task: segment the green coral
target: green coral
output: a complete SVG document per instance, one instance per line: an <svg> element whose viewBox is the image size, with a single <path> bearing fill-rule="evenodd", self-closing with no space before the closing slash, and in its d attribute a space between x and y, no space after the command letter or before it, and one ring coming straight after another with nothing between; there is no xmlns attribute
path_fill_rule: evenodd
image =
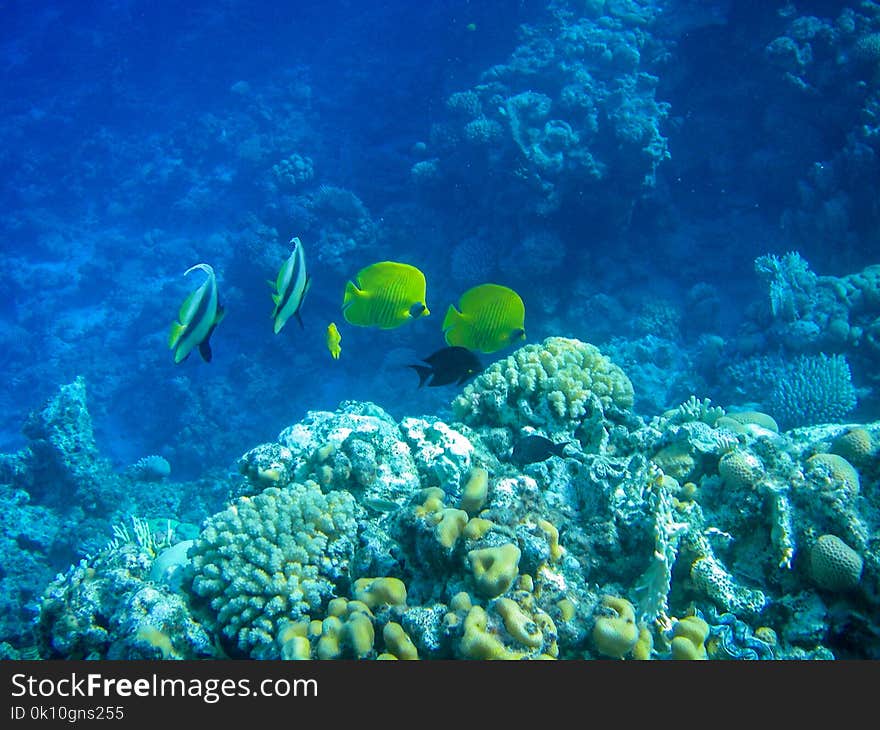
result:
<svg viewBox="0 0 880 730"><path fill-rule="evenodd" d="M208 519L192 550L192 592L206 601L214 629L235 642L239 650L256 658L278 658L275 638L281 625L311 613L321 613L334 593L335 581L347 576L347 567L353 556L357 533L356 504L350 493L339 490L325 496L315 482L294 483L283 489L271 487L255 497L243 497L224 511Z"/></svg>
<svg viewBox="0 0 880 730"><path fill-rule="evenodd" d="M518 427L526 423L553 431L573 429L583 419L598 410L601 415L610 408L629 409L633 404L633 386L626 374L593 345L574 339L550 336L543 343L524 346L506 358L493 364L460 394L451 404L456 417L469 425L511 426Z"/></svg>

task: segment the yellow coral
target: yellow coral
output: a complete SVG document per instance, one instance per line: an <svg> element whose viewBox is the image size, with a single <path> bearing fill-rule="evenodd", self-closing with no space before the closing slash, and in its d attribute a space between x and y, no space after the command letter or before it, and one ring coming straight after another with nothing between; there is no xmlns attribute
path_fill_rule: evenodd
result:
<svg viewBox="0 0 880 730"><path fill-rule="evenodd" d="M301 661L311 659L311 646L308 638L304 636L294 636L282 644L281 651L281 658L284 660L296 660Z"/></svg>
<svg viewBox="0 0 880 730"><path fill-rule="evenodd" d="M344 625L344 631L343 636L345 643L352 651L357 658L363 658L370 654L373 648L375 634L372 623L368 617L363 613L358 612L350 616Z"/></svg>
<svg viewBox="0 0 880 730"><path fill-rule="evenodd" d="M547 538L550 552L550 560L553 562L558 561L564 554L564 550L559 543L559 531L555 526L545 519L540 519L536 522L538 526Z"/></svg>
<svg viewBox="0 0 880 730"><path fill-rule="evenodd" d="M390 622L385 625L383 632L383 637L387 650L396 657L401 660L418 660L418 651L411 639L400 624L394 622Z"/></svg>
<svg viewBox="0 0 880 730"><path fill-rule="evenodd" d="M476 514L482 507L486 500L488 492L488 472L485 468L479 467L475 467L471 470L469 478L463 489L460 504L460 508L470 515Z"/></svg>
<svg viewBox="0 0 880 730"><path fill-rule="evenodd" d="M431 487L422 491L421 496L424 501L414 509L416 517L422 517L443 509L445 493L442 489L435 487Z"/></svg>
<svg viewBox="0 0 880 730"><path fill-rule="evenodd" d="M455 544L462 533L468 521L468 513L463 510L450 508L446 508L438 511L431 517L437 521L434 529L437 540L447 549L452 549Z"/></svg>
<svg viewBox="0 0 880 730"><path fill-rule="evenodd" d="M371 609L384 605L401 606L406 605L407 595L405 584L399 579L391 577L378 577L374 578L361 578L354 581L353 591L356 599Z"/></svg>
<svg viewBox="0 0 880 730"><path fill-rule="evenodd" d="M500 598L494 603L495 608L502 617L506 630L515 640L524 645L533 648L539 648L543 643L543 634L538 626L521 608L515 601L507 598Z"/></svg>
<svg viewBox="0 0 880 730"><path fill-rule="evenodd" d="M474 517L469 520L462 533L465 538L471 540L480 540L495 524L490 520L478 517Z"/></svg>
<svg viewBox="0 0 880 730"><path fill-rule="evenodd" d="M327 660L338 659L342 653L340 643L343 627L342 621L338 617L330 616L322 621L322 626L321 635L318 640L315 653L318 659Z"/></svg>
<svg viewBox="0 0 880 730"><path fill-rule="evenodd" d="M299 637L308 637L310 621L306 618L301 620L293 622L292 621L282 624L276 637L279 645L283 645L294 638Z"/></svg>
<svg viewBox="0 0 880 730"><path fill-rule="evenodd" d="M631 652L632 659L637 660L651 660L653 652L653 634L647 626L642 626L639 630L638 638L636 643Z"/></svg>
<svg viewBox="0 0 880 730"><path fill-rule="evenodd" d="M677 621L673 628L673 635L670 643L672 658L678 660L704 660L708 658L705 643L709 633L709 626L704 620L696 616L688 616Z"/></svg>
<svg viewBox="0 0 880 730"><path fill-rule="evenodd" d="M450 602L450 608L454 611L469 611L473 604L472 603L470 595L465 591L461 591L453 596Z"/></svg>
<svg viewBox="0 0 880 730"><path fill-rule="evenodd" d="M678 493L678 499L688 502L695 500L699 493L699 486L693 482L687 482L681 486Z"/></svg>
<svg viewBox="0 0 880 730"><path fill-rule="evenodd" d="M560 616L562 620L567 622L574 618L576 611L575 604L569 599L565 598L558 601L556 605L560 612Z"/></svg>
<svg viewBox="0 0 880 730"><path fill-rule="evenodd" d="M777 646L778 638L775 630L767 626L761 626L756 628L754 634L756 638L773 647Z"/></svg>
<svg viewBox="0 0 880 730"><path fill-rule="evenodd" d="M635 611L631 603L624 598L607 595L602 598L601 607L602 612L596 619L592 633L593 642L597 650L605 656L616 658L622 658L633 649L639 638L639 631L635 619Z"/></svg>
<svg viewBox="0 0 880 730"><path fill-rule="evenodd" d="M506 544L496 547L472 550L467 554L476 584L478 592L483 596L491 598L496 597L508 590L517 576L521 552L517 546L511 543Z"/></svg>
<svg viewBox="0 0 880 730"><path fill-rule="evenodd" d="M179 653L175 650L170 637L167 633L153 626L142 626L137 633L137 639L158 650L161 654L162 659L180 659Z"/></svg>
<svg viewBox="0 0 880 730"><path fill-rule="evenodd" d="M338 597L330 601L327 608L327 614L332 616L343 617L348 613L347 599L343 597Z"/></svg>
<svg viewBox="0 0 880 730"><path fill-rule="evenodd" d="M479 606L473 606L469 611L464 622L464 633L459 645L459 649L464 658L479 660L503 660L518 659L519 655L507 649L498 637L487 632L488 616L485 610Z"/></svg>

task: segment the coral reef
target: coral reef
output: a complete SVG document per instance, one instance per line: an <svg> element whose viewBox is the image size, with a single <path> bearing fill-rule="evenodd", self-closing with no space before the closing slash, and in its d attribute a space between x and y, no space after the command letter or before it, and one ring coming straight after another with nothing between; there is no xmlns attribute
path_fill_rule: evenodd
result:
<svg viewBox="0 0 880 730"><path fill-rule="evenodd" d="M498 205L498 198L529 202L527 212L546 216L560 210L564 204L584 207L590 201L588 214L620 222L627 217L632 200L655 183L656 169L669 155L661 127L670 107L655 98L659 78L653 74L669 44L662 36L659 10L648 4L632 2L618 3L607 12L562 0L549 3L549 17L544 24L523 26L520 43L506 62L488 67L475 87L453 93L446 101L448 118L433 126L426 152L431 156L429 177L424 159L414 164L413 179L419 184L436 185L439 178L468 190L470 205ZM505 178L512 182L488 196L483 180ZM470 169L470 179L461 180L461 168Z"/></svg>
<svg viewBox="0 0 880 730"><path fill-rule="evenodd" d="M880 505L874 450L880 424L820 425L783 432L767 412L723 408L694 396L648 421L632 414L633 389L624 372L593 346L574 339L550 338L500 359L453 400L462 423L407 416L398 421L372 402L345 402L335 411L313 411L239 459L240 477L229 485L230 503L194 531L133 519L131 530L117 526L113 542L54 580L40 602L37 644L43 656L190 658L221 655L292 659L751 659L880 656L865 616L878 606L880 572L876 528ZM522 466L511 462L511 440L536 427L573 439L565 455ZM863 638L857 651L844 638L848 626Z"/></svg>
<svg viewBox="0 0 880 730"><path fill-rule="evenodd" d="M194 618L184 597L152 578L151 571L158 556L155 543L142 539L110 544L97 555L84 559L61 574L47 587L41 600L35 636L42 659L193 659L218 657L211 635L205 627Z"/></svg>

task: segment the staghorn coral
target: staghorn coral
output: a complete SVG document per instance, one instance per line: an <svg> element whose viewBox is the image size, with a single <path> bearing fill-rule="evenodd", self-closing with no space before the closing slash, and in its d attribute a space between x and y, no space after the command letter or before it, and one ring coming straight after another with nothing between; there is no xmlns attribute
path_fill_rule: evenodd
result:
<svg viewBox="0 0 880 730"><path fill-rule="evenodd" d="M856 395L846 357L839 355L828 356L822 353L817 356L800 356L790 363L775 384L768 398L767 408L785 428L838 421L847 415L856 405Z"/></svg>
<svg viewBox="0 0 880 730"><path fill-rule="evenodd" d="M228 508L207 520L192 550L190 591L201 600L208 614L207 622L242 653L257 658L277 657L276 637L282 620L293 620L309 611L318 612L333 594L335 581L345 578L354 551L357 529L355 500L346 491L335 491L325 496L314 482L294 483L283 489L271 487L254 497L242 497Z"/></svg>
<svg viewBox="0 0 880 730"><path fill-rule="evenodd" d="M633 403L633 387L626 375L593 345L569 338L549 337L539 345L526 345L504 359L492 365L462 392L452 403L454 415L470 426L519 426L526 423L553 431L573 431L585 417L594 415L603 416L606 410L631 408Z"/></svg>

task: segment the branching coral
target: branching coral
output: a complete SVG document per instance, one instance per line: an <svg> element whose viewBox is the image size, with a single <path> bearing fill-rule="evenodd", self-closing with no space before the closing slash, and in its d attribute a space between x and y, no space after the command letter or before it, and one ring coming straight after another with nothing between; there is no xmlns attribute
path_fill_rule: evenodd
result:
<svg viewBox="0 0 880 730"><path fill-rule="evenodd" d="M551 337L539 345L528 345L488 368L454 400L452 405L455 415L469 425L519 426L525 423L553 430L574 430L582 419L595 414L600 416L612 408L629 409L633 403L633 390L631 382L624 372L594 346L575 339Z"/></svg>
<svg viewBox="0 0 880 730"><path fill-rule="evenodd" d="M349 493L339 490L325 496L314 482L303 484L295 483L284 489L272 487L253 498L243 497L226 510L208 519L193 549L191 589L194 595L204 600L211 615L210 622L226 638L232 640L240 651L257 658L271 658L277 654L275 639L282 621L294 620L309 611L319 612L333 594L334 582L345 575L353 554L357 531L355 501Z"/></svg>

